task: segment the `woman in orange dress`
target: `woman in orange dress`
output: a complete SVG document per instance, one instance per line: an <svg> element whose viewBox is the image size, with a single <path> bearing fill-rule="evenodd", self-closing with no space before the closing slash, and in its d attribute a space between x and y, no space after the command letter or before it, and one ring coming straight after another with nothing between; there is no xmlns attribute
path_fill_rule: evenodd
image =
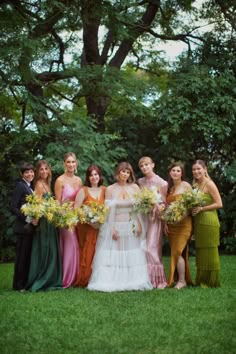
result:
<svg viewBox="0 0 236 354"><path fill-rule="evenodd" d="M171 250L171 255L169 273L167 286L171 286L176 281L175 289L180 289L186 287L187 284L192 286L192 281L190 271L188 256L188 242L191 236L192 230L192 219L190 215L187 215L186 217L176 224L165 224L165 231L167 235ZM177 162L172 164L169 170L169 176L167 198L167 203L170 204L178 199L182 194L188 190L191 190L191 185L184 180L184 168L181 162Z"/></svg>
<svg viewBox="0 0 236 354"><path fill-rule="evenodd" d="M91 267L95 251L96 243L99 229L97 224L79 224L77 228L77 234L79 242L80 256L80 264L79 271L75 284L77 286L83 287L87 287L92 271ZM75 201L75 208L81 207L82 204L88 205L90 201L100 204L104 204L105 198L105 191L106 187L102 186L103 181L99 167L95 165L88 166L86 173L86 179L84 185L77 195Z"/></svg>

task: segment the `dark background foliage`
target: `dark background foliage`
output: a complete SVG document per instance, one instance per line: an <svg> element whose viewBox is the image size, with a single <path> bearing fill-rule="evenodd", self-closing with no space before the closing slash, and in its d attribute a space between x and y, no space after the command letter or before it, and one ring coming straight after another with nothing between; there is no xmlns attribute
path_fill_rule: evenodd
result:
<svg viewBox="0 0 236 354"><path fill-rule="evenodd" d="M14 254L14 239L12 230L13 218L9 210L9 204L15 181L19 177L18 166L21 161L34 162L41 158L47 159L52 167L54 179L63 172L63 156L68 151L76 152L79 162L78 174L83 178L88 164L95 163L101 167L107 184L112 183L114 167L120 161L126 159L133 165L136 175L140 175L137 164L140 157L144 155L151 156L156 164L156 172L166 179L169 164L176 159L185 162L187 179L191 182L191 165L195 158L202 158L207 162L210 175L219 187L225 207L219 211L221 222L221 249L230 253L236 252L235 197L236 165L235 148L236 86L236 68L235 1L208 0L199 5L197 1L186 0L176 1L146 1L136 2L125 0L120 2L85 0L22 1L4 0L0 6L1 35L0 40L0 153L1 176L0 183L0 261L11 260ZM186 50L173 62L169 62L161 49L163 43L184 42Z"/></svg>

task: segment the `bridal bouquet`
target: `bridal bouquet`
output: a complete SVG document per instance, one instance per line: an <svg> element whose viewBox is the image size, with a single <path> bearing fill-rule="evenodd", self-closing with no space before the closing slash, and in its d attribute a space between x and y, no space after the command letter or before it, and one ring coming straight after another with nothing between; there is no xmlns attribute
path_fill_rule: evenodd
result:
<svg viewBox="0 0 236 354"><path fill-rule="evenodd" d="M163 203L163 200L161 195L158 190L155 186L150 187L152 188L144 187L142 188L138 194L137 192L134 196L133 213L138 213L147 214L152 211L153 207L157 204L159 204Z"/></svg>
<svg viewBox="0 0 236 354"><path fill-rule="evenodd" d="M91 201L90 200L89 204L83 204L81 208L77 209L77 213L79 217L79 222L82 224L86 223L91 224L103 224L110 209L103 204L101 204Z"/></svg>

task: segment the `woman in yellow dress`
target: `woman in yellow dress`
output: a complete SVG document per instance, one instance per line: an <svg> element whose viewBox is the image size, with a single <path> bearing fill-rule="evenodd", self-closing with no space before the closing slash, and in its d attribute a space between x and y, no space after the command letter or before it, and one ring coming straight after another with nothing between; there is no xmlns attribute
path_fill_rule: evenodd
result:
<svg viewBox="0 0 236 354"><path fill-rule="evenodd" d="M171 250L171 255L169 273L167 286L172 286L174 282L176 282L175 289L181 289L188 285L192 285L192 281L190 271L188 256L188 242L191 236L192 232L192 218L190 215L186 215L181 221L175 224L165 224L165 231L167 235ZM167 203L170 204L180 198L183 193L187 191L192 189L190 184L184 180L184 167L182 163L178 162L172 164L169 170L169 176L167 198Z"/></svg>

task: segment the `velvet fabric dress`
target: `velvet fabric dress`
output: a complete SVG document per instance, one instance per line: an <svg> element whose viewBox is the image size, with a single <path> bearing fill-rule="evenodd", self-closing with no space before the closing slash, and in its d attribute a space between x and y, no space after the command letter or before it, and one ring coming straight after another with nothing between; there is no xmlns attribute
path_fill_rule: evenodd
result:
<svg viewBox="0 0 236 354"><path fill-rule="evenodd" d="M99 229L96 229L88 224L79 224L77 228L77 233L79 244L80 260L79 273L77 274L77 278L75 284L76 286L87 287L92 271L92 267L91 267L94 255ZM93 198L89 192L89 188L85 186L83 187L85 194L85 199L83 204L88 205L90 201L100 204L104 204L105 198L105 187L101 185L101 191L99 199Z"/></svg>
<svg viewBox="0 0 236 354"><path fill-rule="evenodd" d="M163 222L157 214L154 219L149 215L147 218L147 227L146 254L148 266L148 271L150 280L154 288L165 288L167 284L164 268L162 260L162 250L163 228ZM156 174L150 178L144 177L139 179L138 182L141 188L143 187L147 187L149 188L155 186L163 196L163 201L165 201L167 192L168 183Z"/></svg>
<svg viewBox="0 0 236 354"><path fill-rule="evenodd" d="M57 229L44 218L44 217L39 220L39 223L33 236L32 247L31 260L30 264L28 280L26 288L31 291L34 292L41 290L59 289L62 288L62 268L59 243L59 238ZM47 198L48 194L46 194L42 197Z"/></svg>
<svg viewBox="0 0 236 354"><path fill-rule="evenodd" d="M74 285L76 281L77 275L79 271L79 248L77 236L76 229L70 230L66 228L60 228L60 245L62 261L63 277L63 288L67 288ZM79 187L77 190L73 189L70 185L64 185L62 193L61 203L68 201L75 201L76 196L79 190Z"/></svg>
<svg viewBox="0 0 236 354"><path fill-rule="evenodd" d="M179 256L182 256L185 262L185 279L188 286L193 284L190 272L188 253L188 242L191 236L192 232L192 216L187 216L178 223L174 224L168 224L168 239L171 251L170 266L167 286L171 286L174 282L178 281L177 264ZM170 204L178 199L180 195L169 194L167 197L167 203Z"/></svg>
<svg viewBox="0 0 236 354"><path fill-rule="evenodd" d="M197 269L196 282L195 280L196 285L205 285L211 287L220 287L220 263L218 247L220 242L219 239L220 230L220 226L217 211L218 210L202 211L194 217L194 233L195 237L196 257L196 263ZM205 205L209 205L213 203L213 200L210 194L204 192L204 197Z"/></svg>

